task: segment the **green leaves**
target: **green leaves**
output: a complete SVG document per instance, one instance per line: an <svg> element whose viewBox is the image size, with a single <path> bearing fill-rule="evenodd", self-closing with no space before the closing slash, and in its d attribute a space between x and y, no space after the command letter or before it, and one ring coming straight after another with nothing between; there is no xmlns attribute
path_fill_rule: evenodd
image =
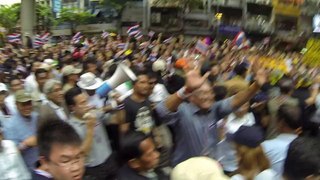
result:
<svg viewBox="0 0 320 180"><path fill-rule="evenodd" d="M74 8L74 7L72 8L63 8L60 13L59 22L59 23L68 22L73 25L77 25L87 23L91 17L95 16L88 12L78 8Z"/></svg>
<svg viewBox="0 0 320 180"><path fill-rule="evenodd" d="M154 0L153 3L154 7L155 6L163 7L161 6L168 7L172 6L177 7L183 7L181 8L188 7L188 5L191 9L196 8L202 5L202 0L178 0L174 1L170 0Z"/></svg>
<svg viewBox="0 0 320 180"><path fill-rule="evenodd" d="M43 19L44 23L44 24L46 27L50 27L51 25L55 26L59 23L58 22L55 18L51 8L50 6L42 4L37 4L36 6L37 16L38 14L38 19Z"/></svg>
<svg viewBox="0 0 320 180"><path fill-rule="evenodd" d="M12 32L16 26L20 16L20 4L14 4L10 6L5 5L1 5L0 8L0 24L1 26L6 28L9 32Z"/></svg>

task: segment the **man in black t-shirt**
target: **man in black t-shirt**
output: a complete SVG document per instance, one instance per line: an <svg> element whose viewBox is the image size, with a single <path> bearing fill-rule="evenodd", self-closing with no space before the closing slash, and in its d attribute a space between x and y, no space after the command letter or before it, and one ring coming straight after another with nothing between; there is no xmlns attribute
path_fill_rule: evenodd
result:
<svg viewBox="0 0 320 180"><path fill-rule="evenodd" d="M149 96L151 92L151 88L149 83L149 79L148 75L144 73L141 73L137 75L137 80L133 82L133 94L125 99L124 102L124 108L126 116L126 123L123 125L125 130L124 131L132 130L134 131L138 131L142 132L146 134L150 134L155 125L154 119L152 117L152 104L148 99Z"/></svg>

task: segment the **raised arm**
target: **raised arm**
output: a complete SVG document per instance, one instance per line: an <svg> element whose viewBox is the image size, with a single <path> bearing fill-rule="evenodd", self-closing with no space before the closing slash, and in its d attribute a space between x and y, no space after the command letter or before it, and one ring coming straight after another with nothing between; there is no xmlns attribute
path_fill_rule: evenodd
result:
<svg viewBox="0 0 320 180"><path fill-rule="evenodd" d="M231 104L232 108L235 109L239 108L241 106L245 103L249 101L250 99L256 95L256 94L260 89L267 81L267 78L268 76L266 72L262 67L261 69L261 65L258 59L256 59L252 66L252 70L255 75L255 82L249 86L249 87L247 90L243 91L240 92L235 95Z"/></svg>
<svg viewBox="0 0 320 180"><path fill-rule="evenodd" d="M175 93L169 96L165 101L165 105L169 111L173 112L177 111L178 107L183 101L185 98L189 96L192 92L200 87L204 84L206 80L209 75L209 73L207 73L203 76L200 75L200 71L199 68L195 68L191 70L190 70L186 73L186 77L185 86L179 90Z"/></svg>

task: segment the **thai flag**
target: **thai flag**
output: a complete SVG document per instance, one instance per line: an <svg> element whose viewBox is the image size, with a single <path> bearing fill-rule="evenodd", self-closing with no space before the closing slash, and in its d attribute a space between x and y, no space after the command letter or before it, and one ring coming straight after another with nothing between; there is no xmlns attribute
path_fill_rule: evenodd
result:
<svg viewBox="0 0 320 180"><path fill-rule="evenodd" d="M103 32L101 36L104 40L106 38L109 36L109 33L107 32Z"/></svg>
<svg viewBox="0 0 320 180"><path fill-rule="evenodd" d="M119 43L117 46L117 48L121 49L125 49L126 44L124 43Z"/></svg>
<svg viewBox="0 0 320 180"><path fill-rule="evenodd" d="M199 40L198 41L196 45L195 49L203 54L207 54L206 53L208 49L208 44L207 46L206 42Z"/></svg>
<svg viewBox="0 0 320 180"><path fill-rule="evenodd" d="M41 38L45 44L50 40L50 36L49 38L50 34L51 33L46 33L42 35Z"/></svg>
<svg viewBox="0 0 320 180"><path fill-rule="evenodd" d="M148 60L152 61L156 61L157 59L158 53L156 52L154 52L149 55Z"/></svg>
<svg viewBox="0 0 320 180"><path fill-rule="evenodd" d="M79 42L80 42L80 41L82 37L81 32L77 32L72 38L71 42L74 44L75 44Z"/></svg>
<svg viewBox="0 0 320 180"><path fill-rule="evenodd" d="M243 42L246 37L244 32L242 31L237 34L232 42L232 44L238 46L239 47Z"/></svg>
<svg viewBox="0 0 320 180"><path fill-rule="evenodd" d="M35 39L33 45L34 43L34 48L38 48L42 46L48 42L49 41L49 37L50 33L46 33L42 35L43 36L37 35L35 37Z"/></svg>
<svg viewBox="0 0 320 180"><path fill-rule="evenodd" d="M143 36L141 31L139 31L135 36L134 35L135 39L141 39Z"/></svg>
<svg viewBox="0 0 320 180"><path fill-rule="evenodd" d="M90 44L89 40L86 38L83 43L84 48L87 49L89 48Z"/></svg>
<svg viewBox="0 0 320 180"><path fill-rule="evenodd" d="M40 36L40 35L37 34L35 37L33 45L34 48L39 48L44 44Z"/></svg>
<svg viewBox="0 0 320 180"><path fill-rule="evenodd" d="M154 31L150 31L148 34L149 37L153 37L155 33Z"/></svg>
<svg viewBox="0 0 320 180"><path fill-rule="evenodd" d="M173 38L171 37L168 38L163 41L163 43L166 43L164 44L170 43Z"/></svg>
<svg viewBox="0 0 320 180"><path fill-rule="evenodd" d="M130 27L127 31L127 32L129 36L133 36L137 34L137 32L138 34L140 30L139 29L140 26L138 25L137 25Z"/></svg>
<svg viewBox="0 0 320 180"><path fill-rule="evenodd" d="M21 41L21 34L15 33L8 35L7 38L9 43L20 43Z"/></svg>

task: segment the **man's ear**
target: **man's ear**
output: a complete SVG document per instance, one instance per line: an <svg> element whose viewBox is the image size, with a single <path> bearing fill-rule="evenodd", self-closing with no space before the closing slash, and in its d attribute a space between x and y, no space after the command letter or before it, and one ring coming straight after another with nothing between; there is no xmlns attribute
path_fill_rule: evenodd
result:
<svg viewBox="0 0 320 180"><path fill-rule="evenodd" d="M135 158L128 161L128 163L129 167L133 169L139 169L140 167L140 163L138 159Z"/></svg>
<svg viewBox="0 0 320 180"><path fill-rule="evenodd" d="M306 177L305 180L320 180L320 176L318 175L310 175Z"/></svg>
<svg viewBox="0 0 320 180"><path fill-rule="evenodd" d="M300 135L304 132L303 131L301 127L300 127L295 130L295 134Z"/></svg>
<svg viewBox="0 0 320 180"><path fill-rule="evenodd" d="M68 108L70 111L70 112L74 112L74 108L75 110L74 105L69 105Z"/></svg>
<svg viewBox="0 0 320 180"><path fill-rule="evenodd" d="M49 169L48 164L48 160L45 160L47 159L43 156L40 156L39 159L39 161L41 169L45 170L46 171L50 170Z"/></svg>

